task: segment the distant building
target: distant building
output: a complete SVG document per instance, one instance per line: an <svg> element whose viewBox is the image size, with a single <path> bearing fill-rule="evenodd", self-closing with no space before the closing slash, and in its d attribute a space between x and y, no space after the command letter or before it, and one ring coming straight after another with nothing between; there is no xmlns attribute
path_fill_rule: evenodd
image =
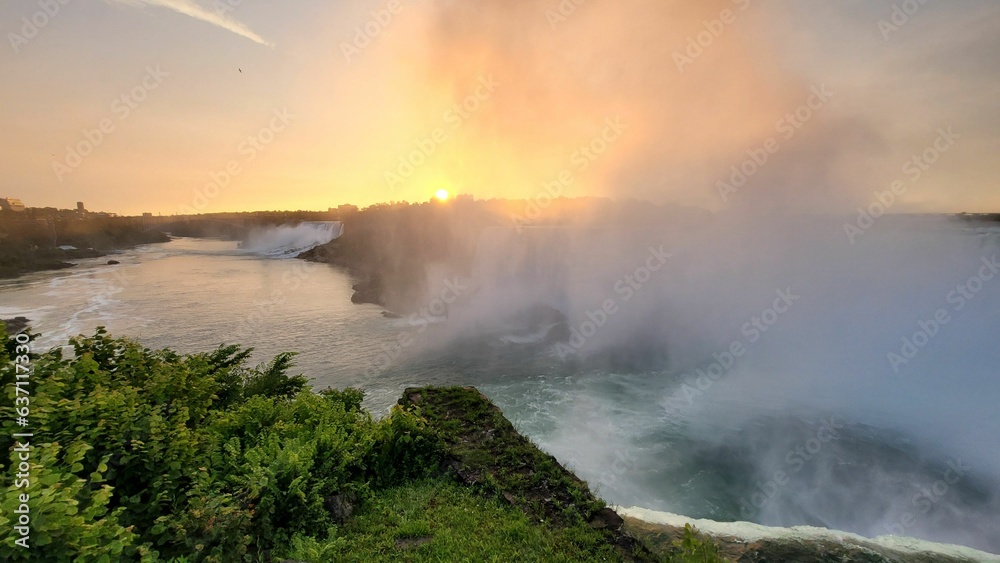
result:
<svg viewBox="0 0 1000 563"><path fill-rule="evenodd" d="M144 212L142 215L142 217L146 218L150 218L154 216L153 215L151 212Z"/></svg>
<svg viewBox="0 0 1000 563"><path fill-rule="evenodd" d="M77 202L77 212L80 213L85 213L86 211L84 204L84 202Z"/></svg>
<svg viewBox="0 0 1000 563"><path fill-rule="evenodd" d="M25 211L26 209L25 205L19 199L11 198L0 198L0 210L6 211L21 212Z"/></svg>
<svg viewBox="0 0 1000 563"><path fill-rule="evenodd" d="M344 204L337 207L337 212L341 215L345 215L355 213L360 209L356 205Z"/></svg>

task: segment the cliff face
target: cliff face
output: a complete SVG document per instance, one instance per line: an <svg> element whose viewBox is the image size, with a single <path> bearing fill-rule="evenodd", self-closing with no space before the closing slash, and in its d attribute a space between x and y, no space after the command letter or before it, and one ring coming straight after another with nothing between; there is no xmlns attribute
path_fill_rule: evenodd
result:
<svg viewBox="0 0 1000 563"><path fill-rule="evenodd" d="M535 201L495 200L482 201L460 198L453 201L418 204L388 204L376 206L342 217L345 229L340 238L301 254L300 258L347 268L357 280L355 302L379 304L399 312L409 312L426 304L428 287L436 287L446 278L470 275L482 231L494 227L504 227L521 235L526 227L612 227L627 229L666 224L692 227L709 219L705 214L687 209L636 202L619 202L590 198L559 198L542 205ZM491 258L503 263L508 256Z"/></svg>
<svg viewBox="0 0 1000 563"><path fill-rule="evenodd" d="M476 214L474 204L444 206L432 203L412 206L384 206L356 213L344 220L344 232L339 238L300 254L299 258L346 268L356 280L353 302L377 304L399 312L411 312L427 300L428 275L444 277L467 272L471 265L479 230L493 220Z"/></svg>

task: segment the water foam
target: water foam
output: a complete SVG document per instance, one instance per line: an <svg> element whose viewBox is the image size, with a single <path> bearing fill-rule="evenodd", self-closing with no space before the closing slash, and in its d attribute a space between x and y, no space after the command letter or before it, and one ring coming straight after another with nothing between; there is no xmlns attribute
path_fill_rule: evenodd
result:
<svg viewBox="0 0 1000 563"><path fill-rule="evenodd" d="M239 248L244 252L250 254L275 258L293 258L297 255L316 247L330 242L343 234L343 223L338 221L331 222L305 222L292 226L281 226L255 230L246 236Z"/></svg>
<svg viewBox="0 0 1000 563"><path fill-rule="evenodd" d="M967 547L933 542L912 538L897 536L881 536L869 539L855 534L808 526L797 526L789 528L772 527L746 522L719 522L702 519L694 519L666 512L654 511L639 507L620 508L616 510L621 515L637 519L652 524L659 524L674 527L682 527L686 524L690 524L699 530L714 536L733 538L746 542L757 542L763 540L828 541L844 544L865 545L872 544L907 554L937 554L944 556L981 562L1000 563L1000 556L987 553Z"/></svg>

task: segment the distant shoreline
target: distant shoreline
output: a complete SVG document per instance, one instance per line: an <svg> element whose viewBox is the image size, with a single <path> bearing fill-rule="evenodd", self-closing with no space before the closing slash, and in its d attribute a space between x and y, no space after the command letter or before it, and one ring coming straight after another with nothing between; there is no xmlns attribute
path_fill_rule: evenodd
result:
<svg viewBox="0 0 1000 563"><path fill-rule="evenodd" d="M57 247L53 248L33 248L23 245L19 247L8 247L0 251L0 279L15 279L30 273L49 271L56 271L76 267L77 264L67 261L105 257L117 251L121 251L145 244L170 242L171 238L163 233L156 232L146 241L125 244L104 250L97 250L92 248L63 250Z"/></svg>
<svg viewBox="0 0 1000 563"><path fill-rule="evenodd" d="M75 267L72 261L96 258L144 244L168 242L171 238L160 229L152 228L145 223L127 218L81 216L68 211L48 212L44 210L31 209L19 213L3 212L0 217L0 279L13 279L29 273L44 271L54 271Z"/></svg>

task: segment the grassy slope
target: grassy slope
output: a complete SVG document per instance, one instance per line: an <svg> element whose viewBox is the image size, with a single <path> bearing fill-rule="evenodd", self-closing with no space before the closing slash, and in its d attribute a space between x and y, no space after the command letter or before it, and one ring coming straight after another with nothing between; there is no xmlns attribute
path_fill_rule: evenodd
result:
<svg viewBox="0 0 1000 563"><path fill-rule="evenodd" d="M622 531L622 521L575 476L517 432L497 408L475 388L408 388L400 401L401 407L417 415L442 438L446 451L445 470L437 479L407 483L392 489L381 491L341 528L331 530L327 540L296 537L287 556L293 560L313 562L332 561L662 561L709 562L723 561L713 543L701 541L691 532L678 538L677 543L658 544L658 555Z"/></svg>
<svg viewBox="0 0 1000 563"><path fill-rule="evenodd" d="M294 560L314 562L329 561L410 561L414 562L467 561L549 561L553 562L590 561L621 561L621 556L611 544L604 544L594 548L580 544L578 534L587 530L536 525L522 511L499 499L484 496L447 478L413 483L380 492L362 511L324 541L297 537L288 556Z"/></svg>

